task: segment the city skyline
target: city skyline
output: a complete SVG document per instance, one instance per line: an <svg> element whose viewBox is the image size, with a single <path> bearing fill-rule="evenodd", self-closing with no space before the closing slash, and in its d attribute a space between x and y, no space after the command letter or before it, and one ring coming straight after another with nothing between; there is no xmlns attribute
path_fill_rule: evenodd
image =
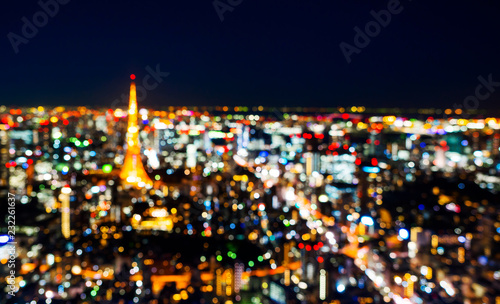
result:
<svg viewBox="0 0 500 304"><path fill-rule="evenodd" d="M1 11L5 39L0 39L0 83L0 190L0 252L0 304L500 304L500 64L500 40L495 38L500 26L500 2L489 0L446 2L422 0L347 1L259 1L241 0L121 1L31 0L6 3Z"/></svg>

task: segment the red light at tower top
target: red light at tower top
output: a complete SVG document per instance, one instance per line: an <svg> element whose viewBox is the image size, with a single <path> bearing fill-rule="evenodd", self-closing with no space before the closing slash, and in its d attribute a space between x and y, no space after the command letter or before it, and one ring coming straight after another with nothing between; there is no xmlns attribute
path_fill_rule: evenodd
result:
<svg viewBox="0 0 500 304"><path fill-rule="evenodd" d="M136 78L135 74L131 74L130 77L131 80L134 80Z"/></svg>

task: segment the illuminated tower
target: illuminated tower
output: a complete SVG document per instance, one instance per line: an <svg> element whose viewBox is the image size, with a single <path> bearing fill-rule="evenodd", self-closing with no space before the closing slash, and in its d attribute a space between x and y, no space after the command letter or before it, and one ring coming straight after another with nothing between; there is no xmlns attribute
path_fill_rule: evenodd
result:
<svg viewBox="0 0 500 304"><path fill-rule="evenodd" d="M70 224L70 195L72 191L72 189L67 185L61 189L61 193L59 197L61 201L61 229L63 236L67 239L69 239L71 235Z"/></svg>
<svg viewBox="0 0 500 304"><path fill-rule="evenodd" d="M119 176L123 181L125 185L131 186L139 188L146 186L152 186L153 183L147 174L143 166L141 158L141 149L139 141L138 115L136 91L136 87L134 82L132 80L130 88L129 106L128 115L128 125L126 137L127 150L123 166ZM135 75L131 74L131 79L135 80Z"/></svg>

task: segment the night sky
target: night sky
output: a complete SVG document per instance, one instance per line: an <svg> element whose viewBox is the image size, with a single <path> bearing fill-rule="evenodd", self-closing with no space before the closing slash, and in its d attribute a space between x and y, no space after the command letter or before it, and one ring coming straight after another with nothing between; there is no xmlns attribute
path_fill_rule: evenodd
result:
<svg viewBox="0 0 500 304"><path fill-rule="evenodd" d="M70 0L40 28L27 44L20 43L17 55L9 39L9 33L22 36L23 16L30 20L41 8L37 1L3 1L1 16L1 79L0 105L68 105L111 106L113 101L128 90L129 74L136 73L139 85L148 73L146 65L171 74L148 93L142 104L154 107L192 105L226 105L317 106L330 107L356 105L371 107L435 107L446 108L462 103L465 97L473 94L481 76L500 82L500 2L495 0L445 1L401 0L398 14L392 14L390 22L357 54L353 54L348 64L339 46L342 41L354 46L355 26L364 30L366 24L374 20L369 11L386 9L391 1L319 0L258 1L254 0L220 0L221 5L228 3L239 4L224 12L221 20L211 0L141 1L106 1ZM500 108L500 85L497 91L480 103L479 108Z"/></svg>

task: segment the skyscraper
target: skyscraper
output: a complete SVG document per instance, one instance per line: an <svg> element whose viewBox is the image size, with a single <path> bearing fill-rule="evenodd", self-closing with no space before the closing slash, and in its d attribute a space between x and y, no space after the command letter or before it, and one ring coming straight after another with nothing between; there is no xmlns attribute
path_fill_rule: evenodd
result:
<svg viewBox="0 0 500 304"><path fill-rule="evenodd" d="M134 80L136 76L132 74L131 77L132 81L130 87L128 118L128 125L126 137L127 150L123 166L120 173L120 177L125 185L140 188L153 185L152 181L147 174L142 163L141 156L141 147L139 141L138 114L136 91L136 86Z"/></svg>

